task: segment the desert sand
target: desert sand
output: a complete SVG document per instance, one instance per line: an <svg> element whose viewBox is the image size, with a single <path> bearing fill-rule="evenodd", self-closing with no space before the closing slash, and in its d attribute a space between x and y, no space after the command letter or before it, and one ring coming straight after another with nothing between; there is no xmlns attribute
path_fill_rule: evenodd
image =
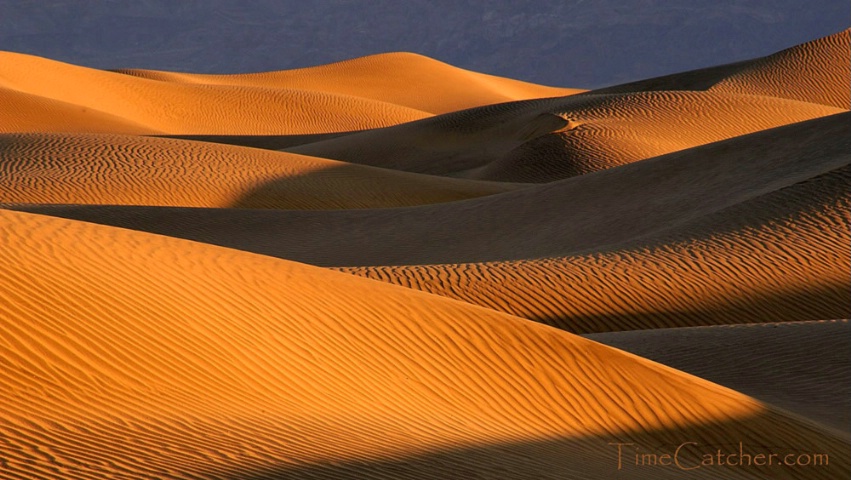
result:
<svg viewBox="0 0 851 480"><path fill-rule="evenodd" d="M848 320L851 316L851 138L849 34L848 30L758 59L591 91L543 86L472 72L409 52L384 54L298 70L216 75L134 69L108 72L5 51L0 57L0 167L0 459L0 478L215 478L224 479L325 478L844 479L851 475L851 448ZM743 453L775 458L772 465L718 465L723 454L728 461Z"/></svg>

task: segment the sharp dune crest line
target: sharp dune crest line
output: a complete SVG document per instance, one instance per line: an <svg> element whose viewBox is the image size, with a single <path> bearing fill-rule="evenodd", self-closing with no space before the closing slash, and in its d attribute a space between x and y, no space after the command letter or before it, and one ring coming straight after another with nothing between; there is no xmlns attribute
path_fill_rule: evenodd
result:
<svg viewBox="0 0 851 480"><path fill-rule="evenodd" d="M848 469L843 442L809 424L724 388L569 334L483 309L316 268L175 239L5 210L0 215L4 256L0 263L2 315L4 406L1 424L4 473L46 478L58 467L71 478L96 474L111 464L123 478L211 476L215 472L249 472L254 468L284 468L305 463L399 455L433 449L522 440L571 439L563 454L576 459L577 450L596 452L592 462L611 462L605 443L595 436L657 435L660 440L676 435L665 429L682 429L710 441L716 434L750 439L787 437L836 454L834 469ZM38 455L38 445L50 445L50 456Z"/></svg>
<svg viewBox="0 0 851 480"><path fill-rule="evenodd" d="M227 208L342 209L396 207L451 201L514 190L512 185L435 177L363 166L293 154L182 140L129 136L85 134L0 134L0 202L17 203L146 205Z"/></svg>

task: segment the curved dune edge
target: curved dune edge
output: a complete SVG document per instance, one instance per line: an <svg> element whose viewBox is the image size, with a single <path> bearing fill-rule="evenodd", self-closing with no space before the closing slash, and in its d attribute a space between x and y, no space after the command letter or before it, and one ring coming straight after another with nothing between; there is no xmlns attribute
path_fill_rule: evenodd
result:
<svg viewBox="0 0 851 480"><path fill-rule="evenodd" d="M836 478L849 472L848 443L811 423L695 377L544 326L451 301L303 265L170 238L18 212L0 211L0 243L7 254L0 259L0 285L4 407L0 419L5 474L40 478L116 474L125 478L243 476L257 470L302 468L355 460L361 467L373 459L393 459L429 451L503 443L560 440L555 444L568 460L546 465L553 457L521 461L500 477L527 478L558 468L612 469L612 449L601 438L626 438L671 445L686 439L709 445L740 441L787 450L802 446L831 455L829 469L775 470L784 478ZM701 470L697 478L745 478L753 472ZM472 472L504 467L503 460L471 464L455 459ZM405 476L427 479L433 470Z"/></svg>
<svg viewBox="0 0 851 480"><path fill-rule="evenodd" d="M712 381L772 404L808 417L847 434L851 433L851 370L846 353L851 349L851 323L847 320L777 323L770 324L647 330L588 335L588 338L615 347Z"/></svg>
<svg viewBox="0 0 851 480"><path fill-rule="evenodd" d="M97 133L138 133L138 127L121 130L121 123L130 123L160 134L260 135L304 134L354 131L387 126L429 117L428 113L407 107L380 101L319 91L219 85L198 85L163 82L77 66L33 56L0 51L0 88L18 95L23 94L44 98L39 122L31 121L30 132L67 131L66 119L62 117L63 109L51 104L46 100L77 106L98 118L109 115L122 120L90 131ZM21 131L4 125L0 132ZM7 96L0 90L0 98ZM98 125L92 120L90 126Z"/></svg>
<svg viewBox="0 0 851 480"><path fill-rule="evenodd" d="M233 208L342 209L399 207L452 201L514 190L515 186L499 183L480 182L400 172L292 154L190 141L115 135L81 134L0 134L0 203L16 203L146 205Z"/></svg>
<svg viewBox="0 0 851 480"><path fill-rule="evenodd" d="M579 89L549 87L461 69L422 55L404 52L396 52L368 56L326 65L298 69L248 74L218 75L198 74L136 69L123 69L118 72L139 77L169 82L196 84L241 86L318 91L381 101L435 114L439 114L491 104L536 98L559 97L585 92Z"/></svg>
<svg viewBox="0 0 851 480"><path fill-rule="evenodd" d="M0 103L4 104L0 112L0 133L11 132L33 132L50 131L74 133L102 132L107 133L123 133L137 135L161 133L156 130L121 117L70 103L20 92L0 86Z"/></svg>
<svg viewBox="0 0 851 480"><path fill-rule="evenodd" d="M843 112L838 108L778 98L720 92L644 92L606 95L584 95L501 104L442 115L411 123L357 133L289 148L289 152L407 171L487 180L542 183L594 172L701 145L763 130Z"/></svg>
<svg viewBox="0 0 851 480"><path fill-rule="evenodd" d="M849 170L847 113L769 131L533 189L452 204L387 211L341 212L264 212L126 207L14 207L39 212L158 232L272 255L327 264L396 258L401 267L349 267L346 271L462 300L581 333L648 328L850 317L847 300L851 260L848 256ZM509 261L411 266L414 259L471 255L505 255ZM535 243L564 253L545 260L519 260L521 255L536 255ZM571 243L569 235L576 229L583 234L577 239L591 243ZM581 203L586 202L594 216L586 215ZM418 249L405 248L415 238Z"/></svg>
<svg viewBox="0 0 851 480"><path fill-rule="evenodd" d="M766 57L691 71L594 90L591 94L671 90L708 90L770 96L823 104L848 110L851 106L851 62L848 52L851 47L851 30L847 29L835 34L786 49Z"/></svg>
<svg viewBox="0 0 851 480"><path fill-rule="evenodd" d="M323 212L244 211L94 206L70 207L28 206L26 210L190 239L323 266L375 266L428 264L472 263L570 256L616 248L634 240L678 228L685 223L847 166L851 147L851 113L843 113L736 138L591 174L487 197L446 204L395 209ZM799 207L780 204L750 211L743 218L781 218ZM807 205L807 197L799 197L800 205Z"/></svg>
<svg viewBox="0 0 851 480"><path fill-rule="evenodd" d="M851 287L851 232L846 228L851 211L851 166L847 166L684 224L675 229L602 251L561 258L469 264L381 267L348 267L340 270L460 300L552 325L571 332L584 333L707 325L810 320L851 317L847 294Z"/></svg>

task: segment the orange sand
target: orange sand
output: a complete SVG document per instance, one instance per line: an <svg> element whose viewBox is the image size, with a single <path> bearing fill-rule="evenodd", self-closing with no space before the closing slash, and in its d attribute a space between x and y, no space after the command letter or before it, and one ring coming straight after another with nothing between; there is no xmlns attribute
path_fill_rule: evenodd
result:
<svg viewBox="0 0 851 480"><path fill-rule="evenodd" d="M4 407L0 423L4 474L48 478L61 471L73 476L117 474L125 478L179 477L218 474L242 476L269 469L285 476L329 465L376 465L413 456L444 455L452 462L412 473L424 479L443 469L472 469L504 478L531 478L540 474L570 476L572 471L609 471L613 468L610 441L673 442L683 438L712 445L722 437L769 445L780 439L831 455L831 471L815 470L809 478L831 478L831 472L849 471L849 449L840 436L723 387L545 326L437 297L303 265L175 239L35 215L0 211L0 245L7 254L0 261L0 282ZM488 462L463 452L515 443L555 450L530 463L519 453ZM743 473L703 471L697 478L745 478ZM781 478L799 478L792 470Z"/></svg>
<svg viewBox="0 0 851 480"><path fill-rule="evenodd" d="M299 70L233 75L204 75L137 70L101 71L15 53L0 54L0 198L0 479L187 478L518 479L847 479L851 473L847 332L851 309L851 115L849 104L848 30L759 59L583 93L468 72L416 54L385 54ZM787 455L829 455L828 465L681 468L635 464L635 453L670 454L687 443L685 464L695 466L695 451ZM615 443L629 443L620 468Z"/></svg>

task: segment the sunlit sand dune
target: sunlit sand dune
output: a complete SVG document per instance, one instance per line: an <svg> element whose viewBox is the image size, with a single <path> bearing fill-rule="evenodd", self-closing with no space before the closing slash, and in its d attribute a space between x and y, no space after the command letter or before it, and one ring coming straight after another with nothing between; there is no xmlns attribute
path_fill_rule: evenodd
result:
<svg viewBox="0 0 851 480"><path fill-rule="evenodd" d="M516 188L506 184L454 179L381 169L286 153L191 141L131 136L88 134L0 134L0 203L94 204L211 207L315 209L398 207L457 200L507 191Z"/></svg>
<svg viewBox="0 0 851 480"><path fill-rule="evenodd" d="M261 87L277 89L293 89L325 92L348 96L366 98L409 107L417 110L438 114L491 104L527 99L572 95L585 90L548 87L461 69L424 56L410 53L389 53L364 57L332 64L308 68L251 74L221 75L209 75L134 69L118 70L126 74L163 81L183 83Z"/></svg>
<svg viewBox="0 0 851 480"><path fill-rule="evenodd" d="M62 117L64 103L119 118L123 121L162 133L175 134L301 134L359 130L397 124L430 116L427 112L381 101L319 91L223 85L197 85L158 81L76 66L38 57L8 52L0 52L0 88L60 102L58 106L44 104L40 121L27 131L48 132L80 131L80 128L65 128L67 119ZM93 132L119 132L116 125L112 124ZM0 132L21 131L2 124ZM127 130L122 133L139 133L136 128Z"/></svg>
<svg viewBox="0 0 851 480"><path fill-rule="evenodd" d="M807 416L822 423L847 433L851 432L851 366L847 354L851 348L851 325L847 320L837 321L774 323L763 325L644 330L590 335L591 339L619 348L707 379L781 407Z"/></svg>
<svg viewBox="0 0 851 480"><path fill-rule="evenodd" d="M648 92L635 94L585 95L496 105L443 115L407 124L359 133L294 147L287 151L356 163L416 172L515 182L546 182L601 170L672 152L761 130L842 112L838 108L778 98L711 92Z"/></svg>
<svg viewBox="0 0 851 480"><path fill-rule="evenodd" d="M848 110L851 106L851 60L848 53L851 48L851 31L846 30L836 34L787 49L766 57L725 65L670 75L597 90L590 93L617 93L659 90L703 90L761 95L792 99L833 106Z"/></svg>
<svg viewBox="0 0 851 480"><path fill-rule="evenodd" d="M3 107L0 111L0 132L39 132L56 131L74 133L96 132L138 134L155 134L160 132L119 116L61 101L20 92L0 86L0 103Z"/></svg>
<svg viewBox="0 0 851 480"><path fill-rule="evenodd" d="M442 478L460 473L477 478L558 478L611 476L618 472L616 449L609 442L634 443L655 450L692 442L710 452L742 442L749 449L773 448L775 454L829 454L829 466L724 468L706 467L690 471L690 478L845 478L849 472L849 444L843 437L806 420L711 383L546 326L440 298L313 267L150 234L16 212L0 211L0 302L1 373L0 448L4 478L290 478ZM683 470L632 465L631 455L619 472L632 478L682 478ZM694 451L682 461L697 462Z"/></svg>

